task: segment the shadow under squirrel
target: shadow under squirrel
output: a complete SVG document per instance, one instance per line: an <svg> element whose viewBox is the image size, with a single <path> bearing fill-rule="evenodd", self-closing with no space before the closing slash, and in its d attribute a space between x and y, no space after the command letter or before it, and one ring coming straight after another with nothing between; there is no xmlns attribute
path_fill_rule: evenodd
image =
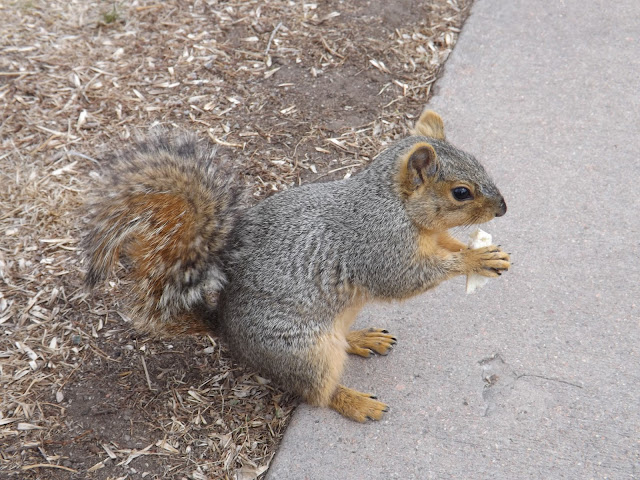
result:
<svg viewBox="0 0 640 480"><path fill-rule="evenodd" d="M214 159L214 148L199 146L193 137L174 139L159 134L118 155L108 178L91 206L89 229L84 241L88 270L85 282L92 287L105 277L123 255L132 284L132 315L141 331L164 335L205 332L220 336L241 361L313 405L327 406L354 420L380 419L388 407L374 397L339 384L347 353L368 357L374 352L385 355L397 341L384 329L349 330L360 308L370 300L402 300L423 292L456 275L478 274L493 278L509 268L509 255L494 245L473 250L447 233L451 227L482 223L506 213L506 202L477 159L446 142L442 120L434 111L423 112L410 136L383 150L365 170L348 179L299 186L277 194L248 209L240 206L238 184Z"/></svg>

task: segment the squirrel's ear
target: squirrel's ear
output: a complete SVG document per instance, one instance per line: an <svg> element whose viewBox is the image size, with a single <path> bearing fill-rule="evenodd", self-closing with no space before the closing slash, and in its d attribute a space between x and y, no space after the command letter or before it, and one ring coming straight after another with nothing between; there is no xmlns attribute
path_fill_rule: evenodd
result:
<svg viewBox="0 0 640 480"><path fill-rule="evenodd" d="M421 115L412 132L413 134L426 136L440 140L445 140L444 125L441 117L435 112L431 110L425 110Z"/></svg>
<svg viewBox="0 0 640 480"><path fill-rule="evenodd" d="M433 147L424 141L413 145L407 154L404 156L399 173L399 182L401 190L406 194L413 192L418 187L426 183L429 177L433 177L438 172L438 162L436 153Z"/></svg>

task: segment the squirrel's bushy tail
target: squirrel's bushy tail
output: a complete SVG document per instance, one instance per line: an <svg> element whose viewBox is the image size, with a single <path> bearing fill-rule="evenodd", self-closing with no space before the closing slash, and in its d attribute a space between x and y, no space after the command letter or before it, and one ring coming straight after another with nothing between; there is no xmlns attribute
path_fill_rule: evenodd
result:
<svg viewBox="0 0 640 480"><path fill-rule="evenodd" d="M221 166L214 161L215 148L200 147L192 135L173 139L162 132L156 132L152 137L135 145L131 150L115 155L102 190L97 193L90 208L89 228L84 240L87 263L86 285L92 287L107 276L121 256L126 259L131 286L133 316L137 327L146 332L157 334L191 333L207 331L204 295L214 293L224 285L225 277L220 256L224 250L238 214L238 191L230 172L221 172Z"/></svg>

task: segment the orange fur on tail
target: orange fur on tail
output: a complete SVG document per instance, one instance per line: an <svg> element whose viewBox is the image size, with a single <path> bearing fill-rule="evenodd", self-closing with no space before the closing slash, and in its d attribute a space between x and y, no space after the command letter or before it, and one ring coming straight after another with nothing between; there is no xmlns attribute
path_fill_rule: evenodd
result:
<svg viewBox="0 0 640 480"><path fill-rule="evenodd" d="M104 189L96 195L90 210L89 229L84 241L88 267L86 282L92 288L111 271L121 256L127 260L129 277L132 282L132 308L137 327L150 333L191 333L207 330L200 316L203 308L203 294L219 291L226 281L221 257L237 217L238 197L230 172L219 173L220 167L214 160L214 148L200 148L193 137L168 138L159 133L129 151L121 153L111 169Z"/></svg>

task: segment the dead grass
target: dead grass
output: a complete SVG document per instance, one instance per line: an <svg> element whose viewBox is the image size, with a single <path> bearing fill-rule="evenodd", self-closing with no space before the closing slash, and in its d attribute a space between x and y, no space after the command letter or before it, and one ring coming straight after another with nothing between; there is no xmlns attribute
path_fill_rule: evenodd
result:
<svg viewBox="0 0 640 480"><path fill-rule="evenodd" d="M82 265L77 246L83 223L82 206L103 151L126 144L134 133L157 125L192 130L220 146L221 155L230 156L256 198L308 181L348 176L364 166L384 144L404 134L426 101L439 69L454 44L472 0L438 0L429 5L411 0L307 3L284 0L124 2L81 0L32 1L0 2L0 384L0 474L18 478L255 478L266 470L296 401L269 386L266 380L234 364L215 339L182 339L171 342L150 342L132 332L117 300L123 285L115 281L90 298L81 289Z"/></svg>

